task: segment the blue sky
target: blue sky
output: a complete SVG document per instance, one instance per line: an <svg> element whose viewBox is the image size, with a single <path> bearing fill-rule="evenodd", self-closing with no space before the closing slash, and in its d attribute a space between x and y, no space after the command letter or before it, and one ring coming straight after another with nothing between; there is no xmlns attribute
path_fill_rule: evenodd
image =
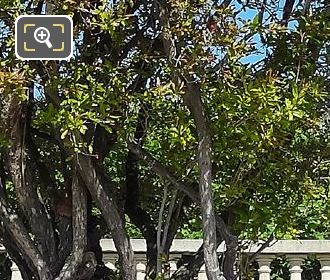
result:
<svg viewBox="0 0 330 280"><path fill-rule="evenodd" d="M242 63L247 64L253 64L261 60L265 57L266 53L266 49L262 44L259 35L255 35L252 39L256 45L257 52L242 59L241 60ZM250 20L252 21L258 13L257 10L251 9L245 9L247 10L241 12L239 15L242 19L246 20ZM278 7L277 14L278 18L281 18L283 13L283 8L285 4L285 0L280 0L277 9ZM293 30L294 29L295 29L297 25L297 21L291 21L288 25L289 29ZM237 10L241 8L242 6L236 0L234 4ZM295 1L294 8L297 5L298 1ZM266 18L267 16L267 12L266 12L264 17Z"/></svg>

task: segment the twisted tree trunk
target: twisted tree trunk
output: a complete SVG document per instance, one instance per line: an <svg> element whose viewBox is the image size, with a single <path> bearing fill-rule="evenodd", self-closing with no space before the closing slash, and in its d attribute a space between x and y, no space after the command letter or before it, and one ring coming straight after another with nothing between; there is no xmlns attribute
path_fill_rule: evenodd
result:
<svg viewBox="0 0 330 280"><path fill-rule="evenodd" d="M123 220L118 210L118 206L114 197L110 196L111 190L107 191L109 181L109 178L103 178L104 174L99 174L103 172L97 172L97 167L88 155L79 154L77 157L77 163L80 174L86 185L93 199L101 210L104 218L110 230L119 256L119 260L122 268L123 276L125 280L136 280L136 268L134 264L134 256L130 241L124 226Z"/></svg>
<svg viewBox="0 0 330 280"><path fill-rule="evenodd" d="M216 233L216 221L215 217L212 187L212 162L211 158L212 148L211 138L206 115L201 98L201 95L199 86L195 84L187 82L187 91L184 97L186 105L187 105L194 119L198 135L198 154L199 176L199 190L200 194L203 229L203 249L206 268L206 273L209 280L218 280L220 277L220 271L217 253L217 246L218 248Z"/></svg>

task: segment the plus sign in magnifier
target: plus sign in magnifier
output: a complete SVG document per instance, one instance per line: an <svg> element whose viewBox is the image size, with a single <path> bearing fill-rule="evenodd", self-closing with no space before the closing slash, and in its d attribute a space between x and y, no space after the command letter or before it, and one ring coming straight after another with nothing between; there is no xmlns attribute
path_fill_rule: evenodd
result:
<svg viewBox="0 0 330 280"><path fill-rule="evenodd" d="M73 23L71 17L64 15L22 15L17 18L15 22L15 52L17 57L22 60L66 60L71 58L73 54Z"/></svg>
<svg viewBox="0 0 330 280"><path fill-rule="evenodd" d="M53 47L52 44L49 39L50 39L50 32L47 28L43 27L40 27L36 29L34 33L34 38L38 43L42 43L46 44L48 48L52 48Z"/></svg>

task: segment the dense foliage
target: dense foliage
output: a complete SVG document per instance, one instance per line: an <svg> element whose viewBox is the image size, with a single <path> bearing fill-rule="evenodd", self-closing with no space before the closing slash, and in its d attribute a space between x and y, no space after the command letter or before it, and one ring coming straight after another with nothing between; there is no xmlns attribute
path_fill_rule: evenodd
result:
<svg viewBox="0 0 330 280"><path fill-rule="evenodd" d="M288 238L321 239L330 237L329 172L329 119L328 115L330 8L326 1L227 1L137 1L14 1L0 0L1 52L0 81L0 222L0 237L10 256L18 265L25 279L101 279L113 273L103 266L99 240L104 236L113 237L119 254L120 273L125 280L135 279L133 257L128 237L142 237L147 240L148 276L153 279L162 274L173 238L204 238L204 250L196 251L196 258L182 266L170 279L192 279L205 260L209 280L218 279L220 273L233 280L236 254L240 247L236 239L267 240L274 238ZM68 14L73 17L75 41L74 57L68 61L19 61L14 54L14 21L20 14ZM229 248L222 266L214 256L216 243L225 242Z"/></svg>

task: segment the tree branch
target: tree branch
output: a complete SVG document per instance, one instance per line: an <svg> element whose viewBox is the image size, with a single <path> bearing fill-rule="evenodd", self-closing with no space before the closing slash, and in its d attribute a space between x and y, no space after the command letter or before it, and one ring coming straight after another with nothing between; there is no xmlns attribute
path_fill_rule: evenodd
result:
<svg viewBox="0 0 330 280"><path fill-rule="evenodd" d="M186 195L181 192L176 196L178 196L177 200L175 202L175 207L173 211L169 210L168 218L169 218L166 222L165 228L164 231L164 237L166 234L166 238L164 246L164 252L169 255L170 248L175 237L177 233L179 227L183 219L184 211L184 205L190 203L191 203L191 199L188 199Z"/></svg>
<svg viewBox="0 0 330 280"><path fill-rule="evenodd" d="M209 280L217 280L220 276L220 270L217 257L216 246L217 239L216 222L214 210L214 205L212 189L212 162L211 158L212 148L211 138L206 115L201 98L201 92L200 87L188 74L177 69L173 74L173 78L176 84L185 84L185 89L184 100L190 111L194 119L198 136L198 144L199 179L199 185L200 205L202 214L203 232L204 257L206 268L206 273ZM166 2L162 1L159 4L159 18L160 24L163 29L162 35L164 51L166 53L168 61L173 67L177 67L174 61L176 54L176 48L175 43L170 33L170 28L168 12L166 6Z"/></svg>
<svg viewBox="0 0 330 280"><path fill-rule="evenodd" d="M138 227L146 241L147 247L147 267L146 272L147 276L153 279L156 275L157 256L156 237L157 233L152 219L148 212L139 205L139 200L140 186L138 172L138 157L133 152L129 151L127 155L125 167L126 175L125 211L128 215L132 222L134 224ZM136 129L134 135L134 139L139 143L143 142L143 141L147 127L148 111L148 104L145 108L141 107L138 114Z"/></svg>
<svg viewBox="0 0 330 280"><path fill-rule="evenodd" d="M110 189L107 182L110 182L109 178L104 178L105 174L101 174L96 170L100 168L92 160L88 155L82 154L78 154L76 159L78 168L81 176L84 182L97 205L100 209L105 220L110 230L119 256L120 262L122 265L123 276L125 280L136 280L136 270L133 257L133 251L121 216L118 210L115 197L112 197L110 191L106 192L106 187Z"/></svg>
<svg viewBox="0 0 330 280"><path fill-rule="evenodd" d="M292 13L294 4L295 2L295 0L286 0L283 10L282 23L286 25L287 25L289 19Z"/></svg>
<svg viewBox="0 0 330 280"><path fill-rule="evenodd" d="M217 256L216 223L214 209L214 205L212 187L212 161L211 157L212 149L211 137L207 121L206 115L201 98L200 86L187 80L187 90L184 96L184 100L190 111L195 121L198 137L198 151L199 173L199 191L201 199L201 204L203 227L203 235L204 257L208 279L212 279L217 280L220 276L220 270Z"/></svg>
<svg viewBox="0 0 330 280"><path fill-rule="evenodd" d="M47 263L52 264L56 263L56 250L53 226L47 215L46 209L40 200L37 191L36 186L33 185L31 171L27 163L26 149L25 145L28 122L28 103L23 103L15 96L10 96L6 102L6 106L2 113L0 127L3 127L3 130L10 144L7 164L15 189L18 200L23 210L24 214L30 225L32 234L34 235L38 245L38 249Z"/></svg>
<svg viewBox="0 0 330 280"><path fill-rule="evenodd" d="M73 175L72 190L72 211L73 217L72 221L73 233L73 246L71 255L67 259L65 264L56 280L67 280L74 279L78 271L79 266L83 260L84 254L87 244L87 197L84 185L82 183L76 171L75 170Z"/></svg>
<svg viewBox="0 0 330 280"><path fill-rule="evenodd" d="M147 270L146 272L149 277L155 278L156 265L157 261L156 234L156 230L153 221L151 217L143 208L139 206L139 192L140 188L138 176L137 161L137 156L133 152L129 151L126 161L126 192L125 211L131 220L133 224L137 226L146 240L147 246Z"/></svg>
<svg viewBox="0 0 330 280"><path fill-rule="evenodd" d="M187 280L194 279L194 277L196 277L202 266L204 261L204 253L203 244L196 253L187 261L182 263L179 267L171 277L170 279L177 280Z"/></svg>
<svg viewBox="0 0 330 280"><path fill-rule="evenodd" d="M37 270L39 275L40 279L49 280L53 279L46 262L30 238L29 234L26 229L21 220L15 212L6 201L4 193L2 184L0 182L0 219L4 226L11 236L18 247L22 250L23 254L29 258L28 263L32 263L34 267L30 270Z"/></svg>
<svg viewBox="0 0 330 280"><path fill-rule="evenodd" d="M184 183L180 181L164 166L157 160L151 156L148 152L138 145L134 143L128 143L129 150L134 153L142 160L157 174L161 177L169 181L173 187L185 193L192 201L198 205L201 205L201 202L198 196L198 194L192 186L197 184L196 183L189 185ZM228 264L227 262L227 267L235 261L236 253L233 249L238 247L238 241L237 237L231 234L228 229L227 226L219 214L215 216L218 237L217 244L220 244L224 240L228 248L231 248L226 253ZM227 271L225 274L232 273Z"/></svg>
<svg viewBox="0 0 330 280"><path fill-rule="evenodd" d="M129 143L128 144L128 148L142 160L146 162L153 171L161 177L165 178L167 180L177 189L183 192L189 196L193 201L199 204L200 205L198 192L192 187L179 181L176 177L157 160L150 155L150 154L137 144L131 142Z"/></svg>
<svg viewBox="0 0 330 280"><path fill-rule="evenodd" d="M33 280L33 275L37 275L38 273L36 269L30 259L25 255L23 251L18 248L13 239L6 229L4 227L0 228L0 236L1 244L5 247L7 252L10 257L11 260L16 264L19 269L24 280Z"/></svg>

